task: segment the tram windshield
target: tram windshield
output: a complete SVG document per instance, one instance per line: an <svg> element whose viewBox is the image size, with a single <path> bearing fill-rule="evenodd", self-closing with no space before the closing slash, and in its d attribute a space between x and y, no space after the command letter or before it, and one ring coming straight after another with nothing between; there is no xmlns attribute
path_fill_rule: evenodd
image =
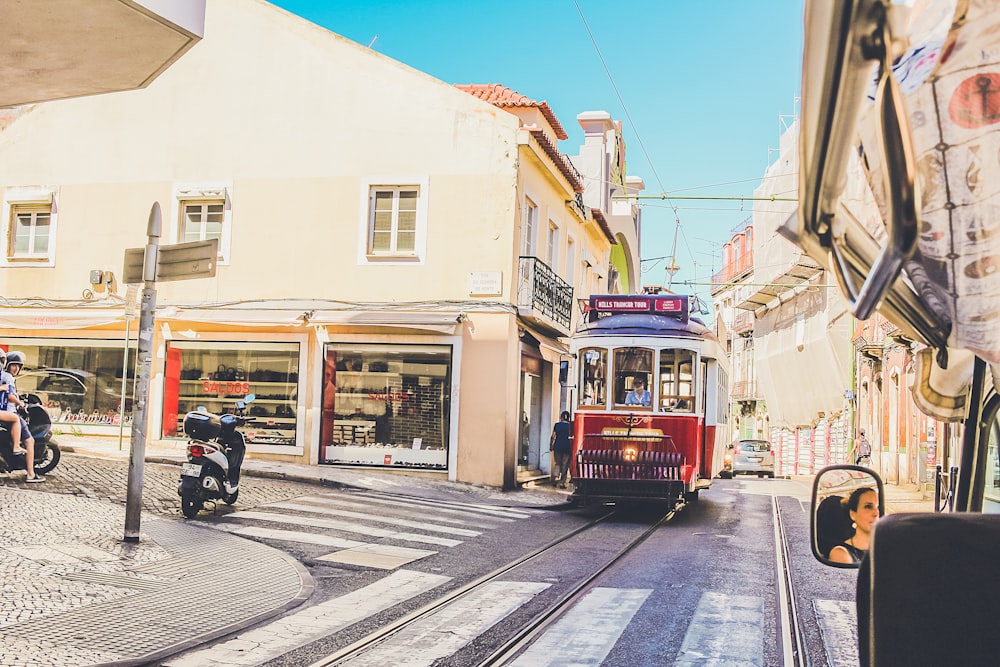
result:
<svg viewBox="0 0 1000 667"><path fill-rule="evenodd" d="M635 347L626 347L614 350L615 386L615 402L616 408L632 409L637 408L652 408L651 380L653 364L653 353L651 349Z"/></svg>
<svg viewBox="0 0 1000 667"><path fill-rule="evenodd" d="M659 405L661 411L682 412L692 412L694 408L694 383L693 366L694 354L691 350L674 349L672 350L662 350L660 354L659 377Z"/></svg>

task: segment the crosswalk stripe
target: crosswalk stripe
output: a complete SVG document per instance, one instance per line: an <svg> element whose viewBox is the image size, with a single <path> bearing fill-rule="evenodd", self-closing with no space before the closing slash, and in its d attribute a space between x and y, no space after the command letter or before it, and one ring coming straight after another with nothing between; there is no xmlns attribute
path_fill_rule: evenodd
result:
<svg viewBox="0 0 1000 667"><path fill-rule="evenodd" d="M369 567L381 569L393 569L436 553L435 551L417 549L381 544L369 544L339 551L334 553L318 557L317 560Z"/></svg>
<svg viewBox="0 0 1000 667"><path fill-rule="evenodd" d="M462 541L436 536L399 532L368 526L359 525L333 519L324 519L249 510L234 512L225 516L229 518L242 518L286 524L324 528L365 535L375 537L430 544L452 547L463 543Z"/></svg>
<svg viewBox="0 0 1000 667"><path fill-rule="evenodd" d="M357 495L373 502L381 502L385 504L402 504L409 507L420 506L431 507L440 512L459 513L467 516L471 514L490 516L499 519L516 520L530 518L534 513L519 510L476 504L462 504L445 501L430 500L418 498L407 498L405 502L396 501L369 493L362 493Z"/></svg>
<svg viewBox="0 0 1000 667"><path fill-rule="evenodd" d="M319 534L242 525L217 523L213 527L244 536L336 547L341 548L337 552L317 557L318 560L383 569L393 569L422 558L439 553L435 551L381 544L373 544L342 539Z"/></svg>
<svg viewBox="0 0 1000 667"><path fill-rule="evenodd" d="M760 597L723 594L709 591L702 595L684 639L677 659L674 663L675 667L703 667L707 665L725 665L729 667L762 667L763 663L763 601Z"/></svg>
<svg viewBox="0 0 1000 667"><path fill-rule="evenodd" d="M212 527L244 536L311 544L346 549L365 546L369 543L342 539L326 535L301 531L296 531L223 523L212 523Z"/></svg>
<svg viewBox="0 0 1000 667"><path fill-rule="evenodd" d="M335 516L369 521L454 535L472 537L479 536L482 532L448 526L442 526L425 522L417 522L399 518L368 513L355 512L288 501L279 501L264 506Z"/></svg>
<svg viewBox="0 0 1000 667"><path fill-rule="evenodd" d="M405 570L399 570L361 589L288 615L262 626L240 634L235 638L207 649L191 652L161 664L165 667L202 667L207 664L216 667L250 667L264 663L293 649L341 630L368 617L428 591L449 581L451 577Z"/></svg>
<svg viewBox="0 0 1000 667"><path fill-rule="evenodd" d="M651 593L653 589L631 589L595 588L589 593L524 652L509 664L513 667L554 667L571 665L575 667L599 667L606 658L635 614Z"/></svg>
<svg viewBox="0 0 1000 667"><path fill-rule="evenodd" d="M327 496L323 497L317 496L303 496L295 498L296 502L324 506L334 506L367 511L368 512L381 510L381 508L372 508L371 504L364 502L341 497ZM402 508L393 511L401 516L423 518L427 516L427 512L421 512L419 507L408 512L405 508L407 503L397 503ZM447 523L462 526L469 524L469 520L435 515L434 520L440 523ZM492 528L496 526L496 521L502 521L509 522L513 520L503 520L477 516L473 518L480 521L479 527ZM480 522L484 520L491 525L485 526Z"/></svg>
<svg viewBox="0 0 1000 667"><path fill-rule="evenodd" d="M827 662L830 667L859 667L859 658L857 650L858 643L856 605L849 601L817 599L813 601L814 608L827 657Z"/></svg>
<svg viewBox="0 0 1000 667"><path fill-rule="evenodd" d="M483 586L424 619L420 620L353 659L340 663L362 667L384 667L388 665L405 665L409 667L430 666L437 660L454 653L539 593L550 586L546 583L524 582L494 582ZM571 646L563 650L572 650Z"/></svg>

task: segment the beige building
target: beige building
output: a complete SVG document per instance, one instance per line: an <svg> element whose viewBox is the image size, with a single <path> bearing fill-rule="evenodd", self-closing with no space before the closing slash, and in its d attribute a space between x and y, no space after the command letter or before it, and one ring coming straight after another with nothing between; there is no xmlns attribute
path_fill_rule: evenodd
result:
<svg viewBox="0 0 1000 667"><path fill-rule="evenodd" d="M10 115L0 134L0 222L5 248L0 276L0 342L27 354L30 372L18 386L44 395L61 429L114 434L130 417L136 327L129 314L129 289L121 283L124 250L144 246L147 215L154 201L163 209L163 244L219 238L219 265L215 278L159 283L147 430L150 439L183 441L177 427L185 412L203 406L221 412L250 392L258 424L248 431L249 456L299 462L423 469L458 481L510 486L520 477L548 471L548 432L567 396L559 372L578 313L576 300L634 283L638 262L638 212L588 205L580 172L556 147L566 134L549 107L501 87L448 85L259 0L208 0L202 41L142 90L39 104ZM602 136L604 151L625 154L613 124ZM635 246L611 252L617 242L635 238Z"/></svg>

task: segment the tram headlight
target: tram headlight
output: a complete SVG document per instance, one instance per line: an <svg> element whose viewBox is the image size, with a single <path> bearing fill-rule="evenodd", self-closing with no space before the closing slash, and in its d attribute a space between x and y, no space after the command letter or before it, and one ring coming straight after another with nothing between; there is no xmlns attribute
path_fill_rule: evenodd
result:
<svg viewBox="0 0 1000 667"><path fill-rule="evenodd" d="M636 447L625 447L623 450L623 457L624 461L629 462L635 462L637 459L637 455L638 453Z"/></svg>

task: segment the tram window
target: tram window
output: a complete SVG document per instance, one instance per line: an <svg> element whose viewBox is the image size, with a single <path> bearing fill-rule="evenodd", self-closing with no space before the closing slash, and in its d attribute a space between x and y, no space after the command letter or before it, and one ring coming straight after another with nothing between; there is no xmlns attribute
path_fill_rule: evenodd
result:
<svg viewBox="0 0 1000 667"><path fill-rule="evenodd" d="M607 350L595 348L589 348L580 351L580 381L579 406L606 406Z"/></svg>
<svg viewBox="0 0 1000 667"><path fill-rule="evenodd" d="M695 393L693 367L694 353L689 350L675 349L673 350L662 350L660 354L659 379L659 407L660 411L685 412L693 412L695 404Z"/></svg>
<svg viewBox="0 0 1000 667"><path fill-rule="evenodd" d="M626 406L630 409L637 408L652 407L652 388L651 383L653 351L647 348L627 347L614 350L614 367L615 377L614 394L616 406Z"/></svg>

